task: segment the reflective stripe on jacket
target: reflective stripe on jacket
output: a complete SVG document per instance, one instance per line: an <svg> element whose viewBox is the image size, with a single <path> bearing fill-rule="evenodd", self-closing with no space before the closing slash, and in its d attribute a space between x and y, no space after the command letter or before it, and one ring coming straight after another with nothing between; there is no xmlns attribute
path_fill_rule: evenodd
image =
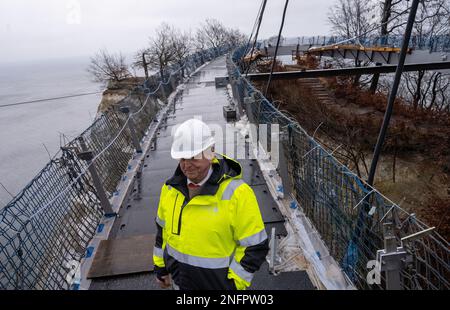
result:
<svg viewBox="0 0 450 310"><path fill-rule="evenodd" d="M202 188L200 194L190 200L186 183L186 178L178 167L173 177L166 182L162 188L156 221L158 229L154 254L155 272L160 275L171 274L174 281L181 289L246 289L251 283L254 272L258 270L264 261L268 251L268 239L257 201L253 191L242 179L242 168L238 162L223 156L223 158L213 160L213 173L209 179Z"/></svg>

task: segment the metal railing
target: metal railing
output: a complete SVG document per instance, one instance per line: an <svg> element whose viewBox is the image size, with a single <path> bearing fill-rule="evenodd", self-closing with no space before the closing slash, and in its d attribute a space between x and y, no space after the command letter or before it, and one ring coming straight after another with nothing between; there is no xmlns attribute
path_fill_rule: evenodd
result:
<svg viewBox="0 0 450 310"><path fill-rule="evenodd" d="M98 186L108 200L115 194L115 190L123 174L127 171L128 163L136 151L136 141L140 142L159 109L157 99L166 100L168 95L183 81L184 74L188 75L205 62L226 52L228 47L198 52L187 57L184 62L169 68L164 75L164 80L158 75L152 76L117 104L117 108L107 111L79 136L60 149L61 150L19 194L0 211L0 289L70 289L70 279L66 279L72 271L73 262L80 262L86 254L86 247L94 235L101 218L106 214ZM125 106L130 111L124 111ZM93 167L96 177L92 172Z"/></svg>
<svg viewBox="0 0 450 310"><path fill-rule="evenodd" d="M413 214L409 214L364 181L342 164L329 152L304 130L298 122L280 111L240 73L240 63L244 49L236 50L228 60L227 65L234 96L245 110L251 123L256 125L267 124L278 124L280 129L280 148L284 149L284 158L280 158L280 162L286 162L290 175L283 180L283 184L289 184L293 199L312 222L335 260L340 266L351 282L359 289L383 289L387 286L408 289L450 289L450 260L449 243L436 232L432 231ZM375 263L379 280L370 281L368 277L370 263ZM395 272L400 276L395 279ZM269 140L265 145L271 145Z"/></svg>
<svg viewBox="0 0 450 310"><path fill-rule="evenodd" d="M366 36L353 38L342 36L305 36L294 38L286 38L281 42L281 46L303 45L318 46L322 46L338 44L350 44L361 45L367 47L401 47L403 37L396 35L387 35L385 36ZM409 47L418 50L428 50L431 52L446 52L450 51L450 35L440 35L422 36L414 35L410 38ZM263 46L267 46L268 42L264 40L260 42Z"/></svg>

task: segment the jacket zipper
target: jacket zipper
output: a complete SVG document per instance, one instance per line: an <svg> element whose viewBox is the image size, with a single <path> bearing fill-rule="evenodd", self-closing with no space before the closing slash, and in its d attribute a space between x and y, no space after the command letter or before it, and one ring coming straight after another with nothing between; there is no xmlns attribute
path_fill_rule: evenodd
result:
<svg viewBox="0 0 450 310"><path fill-rule="evenodd" d="M180 235L181 231L181 226L182 214L185 206L187 205L188 201L187 202L185 198L185 201L184 201L182 206L181 207L179 219L178 224L178 231L177 235Z"/></svg>
<svg viewBox="0 0 450 310"><path fill-rule="evenodd" d="M176 205L178 198L179 195L178 192L174 203L173 209L172 220L171 230L172 234L177 234L174 231L174 217L176 206Z"/></svg>
<svg viewBox="0 0 450 310"><path fill-rule="evenodd" d="M178 192L177 194L173 208L172 221L172 234L179 235L180 235L181 231L181 223L183 210L189 201L185 198L185 199L181 208L179 216L178 223L177 232L174 232L174 226L173 224L175 211L179 194Z"/></svg>

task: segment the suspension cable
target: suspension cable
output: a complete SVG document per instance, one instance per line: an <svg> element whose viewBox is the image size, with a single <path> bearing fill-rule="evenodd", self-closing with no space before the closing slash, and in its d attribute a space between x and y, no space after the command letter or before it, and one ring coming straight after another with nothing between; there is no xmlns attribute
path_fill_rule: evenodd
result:
<svg viewBox="0 0 450 310"><path fill-rule="evenodd" d="M266 87L264 95L264 97L268 98L267 97L268 91L270 86L273 73L275 65L281 36L284 25L286 13L289 1L290 0L286 0L283 13L282 20L280 27L278 36L277 41L275 52L273 59L271 70L268 81Z"/></svg>
<svg viewBox="0 0 450 310"><path fill-rule="evenodd" d="M19 102L8 104L0 105L0 108L14 106L27 104L43 102L56 100L69 98L85 96L89 95L98 94L102 93L102 91L98 91L96 92L92 92L75 94L71 95L62 96L50 98L39 99L27 101Z"/></svg>
<svg viewBox="0 0 450 310"><path fill-rule="evenodd" d="M14 197L14 196L6 187L2 182L0 182L0 186L4 189L5 192L9 194L13 199Z"/></svg>
<svg viewBox="0 0 450 310"><path fill-rule="evenodd" d="M264 0L262 1L257 14L255 20L252 30L251 34L250 35L246 45L245 52L243 54L242 59L243 59L248 51L248 49L250 45L250 43L253 37L254 32L257 26L259 17L262 9Z"/></svg>
<svg viewBox="0 0 450 310"><path fill-rule="evenodd" d="M248 65L246 68L246 77L248 74L249 70L252 63L252 57L256 44L259 33L260 28L265 10L266 4L267 4L267 0L263 0L261 11L259 15L258 25L254 40L250 54L250 60Z"/></svg>

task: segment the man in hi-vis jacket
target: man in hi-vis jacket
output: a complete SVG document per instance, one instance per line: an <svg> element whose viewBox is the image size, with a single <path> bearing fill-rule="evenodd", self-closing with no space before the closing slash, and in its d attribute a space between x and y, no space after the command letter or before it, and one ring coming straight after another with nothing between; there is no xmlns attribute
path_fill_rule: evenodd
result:
<svg viewBox="0 0 450 310"><path fill-rule="evenodd" d="M250 286L254 274L264 261L269 249L267 236L262 218L254 192L242 179L242 167L236 160L213 153L214 141L209 127L200 120L192 119L180 125L175 132L170 156L180 161L174 174L162 187L156 220L158 230L153 257L157 280L163 288L169 288L174 281L174 287L183 290L243 290Z"/></svg>

